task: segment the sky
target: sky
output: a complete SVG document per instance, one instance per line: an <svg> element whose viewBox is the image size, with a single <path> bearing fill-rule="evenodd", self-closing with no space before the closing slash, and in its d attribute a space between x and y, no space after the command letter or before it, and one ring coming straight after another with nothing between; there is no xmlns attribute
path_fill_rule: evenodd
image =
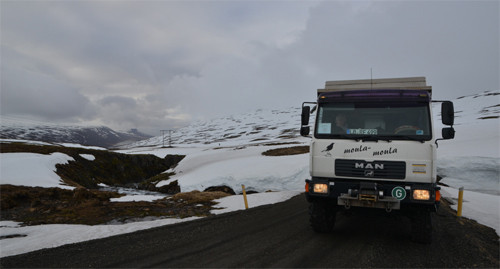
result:
<svg viewBox="0 0 500 269"><path fill-rule="evenodd" d="M499 88L500 9L498 1L164 1L26 1L0 0L0 37L1 115L64 124L105 125L116 130L136 129L154 135L160 135L160 130L180 128L200 119L204 120L262 109L268 109L300 106L303 101L315 101L316 89L324 87L325 80L334 80L425 76L435 99L449 99Z"/></svg>

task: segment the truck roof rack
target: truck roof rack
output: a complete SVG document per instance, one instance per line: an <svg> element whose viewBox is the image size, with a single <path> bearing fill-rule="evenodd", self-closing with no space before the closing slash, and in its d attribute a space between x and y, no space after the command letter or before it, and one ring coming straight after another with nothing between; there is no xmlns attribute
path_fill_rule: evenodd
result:
<svg viewBox="0 0 500 269"><path fill-rule="evenodd" d="M352 80L330 81L326 81L324 89L318 89L318 94L328 92L351 90L359 90L382 89L396 89L419 90L426 90L430 92L432 91L432 87L426 85L426 77L406 77L404 78L392 78L372 79Z"/></svg>

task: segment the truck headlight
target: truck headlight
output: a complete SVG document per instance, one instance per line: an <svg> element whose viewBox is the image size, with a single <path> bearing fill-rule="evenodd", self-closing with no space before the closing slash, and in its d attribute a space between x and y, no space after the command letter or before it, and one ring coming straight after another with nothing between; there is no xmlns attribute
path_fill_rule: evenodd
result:
<svg viewBox="0 0 500 269"><path fill-rule="evenodd" d="M430 191L428 190L415 189L417 190L413 190L413 199L416 200L429 200L430 198Z"/></svg>
<svg viewBox="0 0 500 269"><path fill-rule="evenodd" d="M328 193L328 185L326 184L320 183L316 183L315 185L314 183L313 192L316 193Z"/></svg>

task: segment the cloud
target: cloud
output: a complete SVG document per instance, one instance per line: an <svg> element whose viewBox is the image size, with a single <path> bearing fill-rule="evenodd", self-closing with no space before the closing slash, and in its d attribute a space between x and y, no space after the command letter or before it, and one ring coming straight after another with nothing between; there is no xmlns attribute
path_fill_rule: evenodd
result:
<svg viewBox="0 0 500 269"><path fill-rule="evenodd" d="M375 77L426 76L433 87L436 94L442 98L453 98L476 91L487 89L498 90L499 26L498 2L483 2L463 1L457 2L435 1L390 1L388 2L374 2L368 5L362 2L326 2L311 10L310 19L301 39L291 51L290 56L299 58L303 65L319 72L325 80L369 78L371 67Z"/></svg>
<svg viewBox="0 0 500 269"><path fill-rule="evenodd" d="M1 70L1 111L2 115L8 114L19 115L33 115L40 119L51 119L55 121L63 120L70 121L77 121L82 118L91 118L93 115L91 102L74 87L66 82L44 73L29 69L16 65L12 62L11 66L2 65ZM10 60L11 55L4 60Z"/></svg>
<svg viewBox="0 0 500 269"><path fill-rule="evenodd" d="M152 131L183 126L194 120L243 112L259 108L277 108L301 105L302 101L314 101L316 89L324 86L326 80L369 78L371 68L374 78L414 76L426 76L436 98L449 99L479 91L498 89L499 57L499 3L494 1L381 1L268 2L256 1L70 1L43 1L37 2L3 1L1 11L2 114L31 114L51 120L79 121L121 129L138 128Z"/></svg>

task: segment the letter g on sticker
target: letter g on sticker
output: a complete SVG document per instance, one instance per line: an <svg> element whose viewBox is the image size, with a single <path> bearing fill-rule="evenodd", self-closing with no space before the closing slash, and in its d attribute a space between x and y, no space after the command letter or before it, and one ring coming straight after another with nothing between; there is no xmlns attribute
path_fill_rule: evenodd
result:
<svg viewBox="0 0 500 269"><path fill-rule="evenodd" d="M392 196L399 200L401 200L405 199L406 195L406 192L404 188L398 186L398 187L393 188L392 192Z"/></svg>

